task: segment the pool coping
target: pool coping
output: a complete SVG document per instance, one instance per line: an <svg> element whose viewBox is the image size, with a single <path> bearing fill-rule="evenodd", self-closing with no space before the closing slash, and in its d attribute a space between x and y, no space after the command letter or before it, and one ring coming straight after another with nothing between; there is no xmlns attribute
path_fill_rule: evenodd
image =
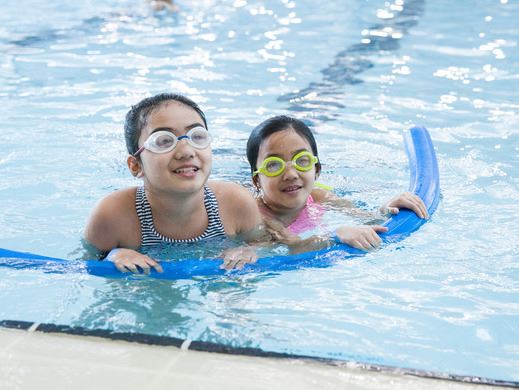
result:
<svg viewBox="0 0 519 390"><path fill-rule="evenodd" d="M104 329L91 329L75 326L14 320L0 320L0 328L23 330L31 333L36 332L51 334L63 334L77 336L96 337L109 340L135 343L153 346L175 347L181 350L216 353L229 355L290 360L312 361L330 366L359 369L368 372L376 372L400 375L470 384L515 388L519 388L519 382L467 375L461 375L417 369L353 361L294 354L266 351L259 348L231 346L212 342L183 339L175 337L132 332L120 332Z"/></svg>

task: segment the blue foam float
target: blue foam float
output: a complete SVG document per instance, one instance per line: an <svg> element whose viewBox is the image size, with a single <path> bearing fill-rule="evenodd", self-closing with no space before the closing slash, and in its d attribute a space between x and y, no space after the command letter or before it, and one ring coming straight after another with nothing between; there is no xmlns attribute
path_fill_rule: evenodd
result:
<svg viewBox="0 0 519 390"><path fill-rule="evenodd" d="M212 276L221 275L227 272L239 273L254 272L273 272L286 271L304 268L322 268L332 266L336 261L363 255L364 252L344 244L338 244L326 249L287 256L276 256L261 258L254 264L248 264L240 271L226 271L220 268L222 264L222 259L186 259L161 262L164 273L159 273L153 270L148 276L160 279L188 279L198 276ZM412 127L404 136L410 171L410 180L409 191L419 195L424 202L431 216L436 209L440 198L439 173L434 148L428 131L423 127ZM79 272L109 278L119 278L129 276L118 271L112 262L108 261L88 260L68 260L9 250L0 248L0 266L18 269L36 269L49 273L62 273ZM388 227L388 232L380 234L385 244L400 241L419 228L426 220L421 219L414 213L408 210L401 210L398 214L387 220L383 225Z"/></svg>

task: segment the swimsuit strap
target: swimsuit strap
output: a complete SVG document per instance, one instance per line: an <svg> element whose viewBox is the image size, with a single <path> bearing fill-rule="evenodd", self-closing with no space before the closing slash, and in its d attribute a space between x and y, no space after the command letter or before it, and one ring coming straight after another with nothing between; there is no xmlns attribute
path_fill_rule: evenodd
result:
<svg viewBox="0 0 519 390"><path fill-rule="evenodd" d="M155 229L151 207L147 199L144 187L137 188L136 195L136 211L140 221L141 231L141 247L158 245L164 243L192 243L211 238L218 237L225 237L226 235L219 213L218 203L216 197L209 187L204 186L204 204L208 217L208 225L205 231L200 235L196 237L187 239L175 239L164 236Z"/></svg>

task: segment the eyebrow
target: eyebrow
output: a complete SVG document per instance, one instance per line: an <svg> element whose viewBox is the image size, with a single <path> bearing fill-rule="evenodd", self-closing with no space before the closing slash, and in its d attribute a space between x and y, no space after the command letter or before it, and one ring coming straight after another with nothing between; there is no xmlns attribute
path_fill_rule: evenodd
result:
<svg viewBox="0 0 519 390"><path fill-rule="evenodd" d="M292 158L297 154L303 151L310 151L310 150L306 148L302 148L297 150L293 152L292 153ZM281 157L281 155L280 154L272 153L274 154L269 154L264 158L273 157Z"/></svg>
<svg viewBox="0 0 519 390"><path fill-rule="evenodd" d="M157 128L156 128L151 131L150 135L156 132L161 131L168 131L174 133L174 134L179 132L179 130L173 128L167 127L159 127ZM184 131L188 131L192 129L197 127L201 127L207 130L204 125L203 125L199 123L194 123L190 125L189 125L184 128Z"/></svg>

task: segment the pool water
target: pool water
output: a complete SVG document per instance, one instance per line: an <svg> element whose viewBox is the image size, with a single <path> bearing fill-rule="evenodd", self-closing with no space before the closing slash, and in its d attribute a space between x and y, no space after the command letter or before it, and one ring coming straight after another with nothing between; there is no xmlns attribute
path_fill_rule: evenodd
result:
<svg viewBox="0 0 519 390"><path fill-rule="evenodd" d="M118 188L139 184L126 169L122 121L129 106L149 95L170 90L188 95L203 106L214 138L213 177L251 185L244 147L251 128L270 115L289 113L310 122L315 130L323 167L321 182L334 186L341 194L372 209L407 187L409 174L402 139L403 131L415 124L427 126L435 143L441 177L442 200L431 221L403 242L352 260L339 261L332 268L175 281L135 278L112 280L77 274L53 274L0 268L0 318L164 335L281 352L519 381L519 205L519 96L518 3L510 0L438 1L414 0L389 2L370 0L316 2L289 0L270 2L239 0L180 1L180 14L153 13L143 4L128 0L91 0L63 5L29 0L22 5L6 3L0 16L0 121L2 154L0 158L0 247L72 259L78 256L82 229L95 202Z"/></svg>

